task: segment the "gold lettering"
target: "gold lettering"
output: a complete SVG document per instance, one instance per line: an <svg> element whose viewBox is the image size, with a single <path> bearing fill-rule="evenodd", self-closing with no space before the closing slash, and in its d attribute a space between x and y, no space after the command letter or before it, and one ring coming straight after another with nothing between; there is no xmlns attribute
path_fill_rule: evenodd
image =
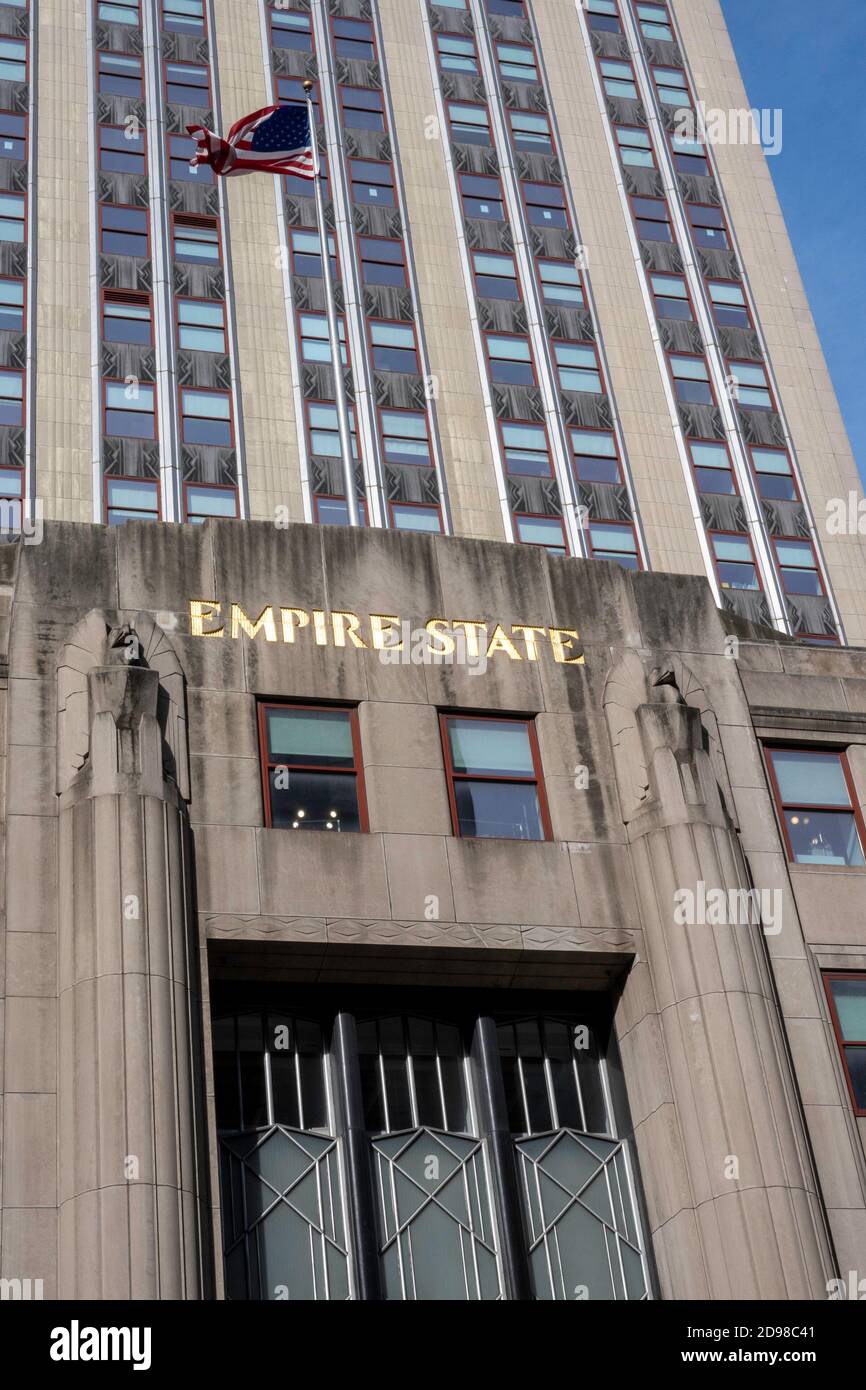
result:
<svg viewBox="0 0 866 1390"><path fill-rule="evenodd" d="M284 643L294 644L296 632L308 627L310 622L309 614L304 610L293 608L280 608Z"/></svg>
<svg viewBox="0 0 866 1390"><path fill-rule="evenodd" d="M434 647L432 641L430 645L431 656L442 657L452 655L456 649L456 644L448 629L450 625L446 619L430 619L426 625L426 630L436 642L441 643L441 647Z"/></svg>
<svg viewBox="0 0 866 1390"><path fill-rule="evenodd" d="M497 626L487 650L487 658L499 652L505 652L512 661L520 662L522 659L518 651L504 631L503 626Z"/></svg>
<svg viewBox="0 0 866 1390"><path fill-rule="evenodd" d="M481 651L478 634L483 632L485 645L487 641L488 625L477 621L459 620L452 623L454 629L462 628L465 632L466 638L467 655L469 659L476 659L480 657Z"/></svg>
<svg viewBox="0 0 866 1390"><path fill-rule="evenodd" d="M204 630L204 622L220 618L222 605L213 601L203 601L190 600L190 625L191 635L195 637L222 637L225 632L224 624L217 629Z"/></svg>
<svg viewBox="0 0 866 1390"><path fill-rule="evenodd" d="M237 604L231 604L231 637L236 640L241 630L253 640L260 631L264 631L266 642L273 643L277 642L277 635L273 607L266 607L254 623L246 614L241 606Z"/></svg>
<svg viewBox="0 0 866 1390"><path fill-rule="evenodd" d="M536 663L539 659L539 652L536 634L544 637L547 630L543 627L524 625L513 625L512 634L521 636L525 642L528 661Z"/></svg>
<svg viewBox="0 0 866 1390"><path fill-rule="evenodd" d="M582 650L577 656L569 657L565 654L575 643L580 644L579 633L575 630L555 628L551 628L549 633L555 659L558 664L585 664L585 659Z"/></svg>
<svg viewBox="0 0 866 1390"><path fill-rule="evenodd" d="M368 646L360 636L360 619L351 612L343 611L333 611L332 620L335 646L339 648L345 648L347 636L355 648L366 650Z"/></svg>
<svg viewBox="0 0 866 1390"><path fill-rule="evenodd" d="M394 629L400 632L401 627L400 618L386 615L371 615L370 619L373 641L373 649L378 650L387 650L403 651L402 639L398 642L389 639L396 635Z"/></svg>
<svg viewBox="0 0 866 1390"><path fill-rule="evenodd" d="M313 610L312 614L316 644L323 647L328 645L328 638L325 615L323 611L319 610Z"/></svg>

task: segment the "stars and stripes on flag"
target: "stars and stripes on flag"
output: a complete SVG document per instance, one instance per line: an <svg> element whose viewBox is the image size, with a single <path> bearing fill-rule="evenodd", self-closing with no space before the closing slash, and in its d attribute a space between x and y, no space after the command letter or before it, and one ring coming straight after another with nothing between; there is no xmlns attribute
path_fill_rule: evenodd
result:
<svg viewBox="0 0 866 1390"><path fill-rule="evenodd" d="M209 164L219 176L233 176L257 172L288 174L307 179L315 178L315 154L307 106L293 104L267 107L241 119L233 125L225 139L199 126L187 126L188 133L198 142L192 165Z"/></svg>

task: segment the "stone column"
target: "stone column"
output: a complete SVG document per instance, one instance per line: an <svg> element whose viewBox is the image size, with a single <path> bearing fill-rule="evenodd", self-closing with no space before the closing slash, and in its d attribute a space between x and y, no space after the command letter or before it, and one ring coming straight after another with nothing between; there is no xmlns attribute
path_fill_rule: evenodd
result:
<svg viewBox="0 0 866 1390"><path fill-rule="evenodd" d="M166 736L168 702L157 670L126 660L103 624L103 664L86 669L78 648L77 672L86 680L89 738L81 769L72 777L60 800L60 1080L60 1297L74 1299L195 1299L203 1296L198 1088L198 1016L194 986L196 957L191 937L189 840L186 810L175 779L166 775L165 764L174 762ZM123 641L140 645L136 633L127 633ZM77 666L69 657L60 676Z"/></svg>
<svg viewBox="0 0 866 1390"><path fill-rule="evenodd" d="M662 1174L649 1205L664 1297L678 1299L823 1299L834 1265L792 1069L770 975L759 907L748 895L751 884L725 793L727 779L705 694L675 657L647 676L634 652L610 676L605 702L645 933L645 947L655 1000L656 1066L668 1073L648 1088L668 1114L643 1154L647 1173ZM635 1067L652 1067L648 1049ZM641 1122L635 1132L641 1152Z"/></svg>

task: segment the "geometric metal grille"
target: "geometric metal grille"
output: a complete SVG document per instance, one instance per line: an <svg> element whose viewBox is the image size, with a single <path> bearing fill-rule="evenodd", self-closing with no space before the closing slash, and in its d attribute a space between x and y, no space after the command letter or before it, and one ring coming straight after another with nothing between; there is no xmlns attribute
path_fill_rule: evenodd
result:
<svg viewBox="0 0 866 1390"><path fill-rule="evenodd" d="M623 1143L563 1130L516 1141L523 1204L529 1235L530 1273L535 1297L540 1300L639 1300L647 1298L647 1286Z"/></svg>
<svg viewBox="0 0 866 1390"><path fill-rule="evenodd" d="M276 1125L270 1129L219 1138L227 1299L247 1300L346 1300L349 1296L349 1258L335 1138Z"/></svg>
<svg viewBox="0 0 866 1390"><path fill-rule="evenodd" d="M378 1137L373 1140L382 1243L380 1248L386 1299L406 1301L425 1300L473 1301L502 1298L491 1206L481 1140L425 1129Z"/></svg>

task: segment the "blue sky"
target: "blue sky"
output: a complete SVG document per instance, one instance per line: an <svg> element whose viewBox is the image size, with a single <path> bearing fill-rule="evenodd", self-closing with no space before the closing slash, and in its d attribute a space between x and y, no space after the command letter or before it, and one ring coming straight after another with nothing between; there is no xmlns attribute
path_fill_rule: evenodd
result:
<svg viewBox="0 0 866 1390"><path fill-rule="evenodd" d="M769 162L861 474L866 481L866 272L863 225L866 214L866 185L862 173L866 154L866 116L863 75L866 64L866 2L860 0L721 0L752 106L783 109L783 151Z"/></svg>

